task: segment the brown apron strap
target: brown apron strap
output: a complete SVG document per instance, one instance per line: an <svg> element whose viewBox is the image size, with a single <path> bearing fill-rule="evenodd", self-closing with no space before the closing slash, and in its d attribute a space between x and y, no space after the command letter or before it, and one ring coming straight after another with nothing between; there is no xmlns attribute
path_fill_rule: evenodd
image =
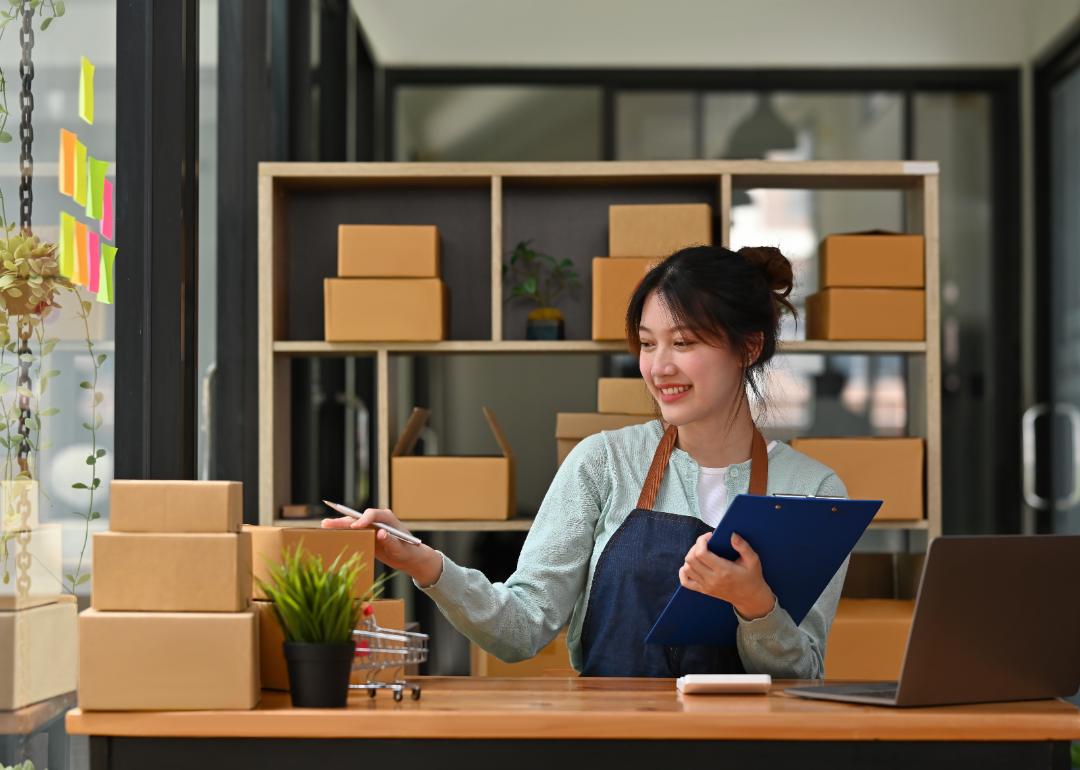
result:
<svg viewBox="0 0 1080 770"><path fill-rule="evenodd" d="M637 508L644 510L652 510L655 503L666 469L669 459L677 438L678 430L676 426L669 425L660 441L655 453L646 479L640 493Z"/></svg>
<svg viewBox="0 0 1080 770"><path fill-rule="evenodd" d="M676 442L678 431L676 426L668 426L657 447L647 476L640 493L636 508L644 510L652 510L654 506L663 480L670 456ZM752 446L749 495L766 495L768 476L768 456L767 445L763 436L755 425Z"/></svg>
<svg viewBox="0 0 1080 770"><path fill-rule="evenodd" d="M767 494L768 472L768 456L767 443L755 425L752 443L751 466L749 489L749 494L763 496Z"/></svg>

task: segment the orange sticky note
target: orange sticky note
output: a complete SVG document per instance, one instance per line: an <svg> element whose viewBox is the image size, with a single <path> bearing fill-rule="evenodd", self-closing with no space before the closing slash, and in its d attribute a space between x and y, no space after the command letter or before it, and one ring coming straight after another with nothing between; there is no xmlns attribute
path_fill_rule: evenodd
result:
<svg viewBox="0 0 1080 770"><path fill-rule="evenodd" d="M61 128L61 140L59 164L59 190L63 195L74 196L75 192L75 176L77 135Z"/></svg>
<svg viewBox="0 0 1080 770"><path fill-rule="evenodd" d="M71 281L76 284L83 285L87 285L89 276L87 266L88 252L87 233L87 229L86 225L80 222L75 222L75 261L72 272Z"/></svg>

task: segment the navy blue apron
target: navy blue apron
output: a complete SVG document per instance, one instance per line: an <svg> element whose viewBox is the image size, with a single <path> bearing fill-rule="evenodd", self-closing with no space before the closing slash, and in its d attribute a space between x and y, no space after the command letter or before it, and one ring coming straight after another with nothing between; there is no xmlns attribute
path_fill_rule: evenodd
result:
<svg viewBox="0 0 1080 770"><path fill-rule="evenodd" d="M644 643L648 634L679 585L678 573L697 538L713 530L698 518L652 511L677 437L677 428L669 425L658 446L636 507L609 540L596 566L583 627L583 676L642 677L678 677L688 674L745 673L736 647L666 646ZM766 442L755 426L752 448L750 493L765 495L767 486L768 460Z"/></svg>

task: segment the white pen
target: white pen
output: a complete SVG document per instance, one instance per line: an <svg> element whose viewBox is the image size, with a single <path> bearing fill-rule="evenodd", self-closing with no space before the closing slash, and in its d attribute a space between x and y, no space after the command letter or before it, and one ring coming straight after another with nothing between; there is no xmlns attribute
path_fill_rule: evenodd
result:
<svg viewBox="0 0 1080 770"><path fill-rule="evenodd" d="M387 532L387 534L405 542L415 545L420 545L422 541L418 538L412 535L380 522L372 522L370 526ZM324 500L324 503L335 510L347 516L358 519L361 518L362 514L346 506L334 503Z"/></svg>

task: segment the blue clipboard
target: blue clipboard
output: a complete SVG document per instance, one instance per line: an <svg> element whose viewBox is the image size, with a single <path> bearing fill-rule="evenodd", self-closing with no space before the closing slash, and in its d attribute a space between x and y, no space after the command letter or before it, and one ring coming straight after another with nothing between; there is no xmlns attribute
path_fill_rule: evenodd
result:
<svg viewBox="0 0 1080 770"><path fill-rule="evenodd" d="M739 556L729 542L734 531L745 539L759 556L765 580L796 624L801 623L860 538L881 506L882 501L804 497L737 495L709 540L709 549L718 556L735 561ZM646 643L672 645L734 646L736 642L737 619L731 603L679 586L646 639Z"/></svg>

